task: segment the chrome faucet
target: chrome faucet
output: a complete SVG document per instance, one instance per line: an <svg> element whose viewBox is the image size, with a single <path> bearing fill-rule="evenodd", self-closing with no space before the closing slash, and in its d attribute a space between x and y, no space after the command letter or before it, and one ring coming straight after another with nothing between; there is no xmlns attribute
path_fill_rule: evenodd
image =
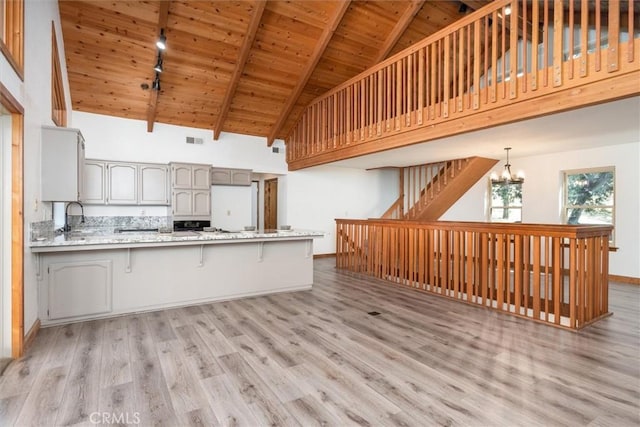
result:
<svg viewBox="0 0 640 427"><path fill-rule="evenodd" d="M70 206L75 203L76 204L81 207L81 223L85 222L84 210L83 205L79 202L75 201L71 201L66 205L65 212L65 221L63 229L64 232L68 232L71 230L71 226L69 225L68 218L68 212L69 206Z"/></svg>

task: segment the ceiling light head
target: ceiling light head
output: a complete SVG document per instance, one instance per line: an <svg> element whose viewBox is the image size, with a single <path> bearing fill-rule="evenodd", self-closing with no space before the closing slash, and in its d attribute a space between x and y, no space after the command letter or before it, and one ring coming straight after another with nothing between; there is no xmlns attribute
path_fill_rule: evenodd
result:
<svg viewBox="0 0 640 427"><path fill-rule="evenodd" d="M165 50L166 48L166 37L164 34L164 29L161 29L161 32L159 37L156 43L157 48L161 50Z"/></svg>
<svg viewBox="0 0 640 427"><path fill-rule="evenodd" d="M155 64L154 69L157 73L161 73L163 70L163 61L161 53L159 51L156 66Z"/></svg>
<svg viewBox="0 0 640 427"><path fill-rule="evenodd" d="M506 6L504 10L505 15L508 16L511 14L511 6Z"/></svg>
<svg viewBox="0 0 640 427"><path fill-rule="evenodd" d="M162 90L161 89L159 75L159 73L156 73L155 78L152 84L152 89L158 91Z"/></svg>
<svg viewBox="0 0 640 427"><path fill-rule="evenodd" d="M490 177L492 183L507 185L508 184L520 184L524 182L524 174L521 170L515 175L512 174L511 169L511 165L509 162L509 152L511 149L511 147L506 147L505 150L507 153L507 157L504 169L500 175L495 172L492 173Z"/></svg>

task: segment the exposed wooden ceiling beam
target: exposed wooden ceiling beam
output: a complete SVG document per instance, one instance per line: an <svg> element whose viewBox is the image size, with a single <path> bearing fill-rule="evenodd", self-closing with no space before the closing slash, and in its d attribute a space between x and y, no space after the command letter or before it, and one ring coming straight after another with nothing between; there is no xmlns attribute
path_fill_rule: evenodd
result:
<svg viewBox="0 0 640 427"><path fill-rule="evenodd" d="M147 132L153 132L153 128L156 116L159 90L151 89L150 97L147 114ZM158 22L156 35L160 34L161 30L166 28L168 23L168 16L170 0L159 0L159 7ZM154 64L150 64L152 67ZM155 72L153 76L155 77Z"/></svg>
<svg viewBox="0 0 640 427"><path fill-rule="evenodd" d="M266 4L266 0L257 0L248 26L246 35L242 44L236 65L226 90L217 120L214 126L214 140L218 140L221 132L223 123L226 119L232 100L241 77L258 29Z"/></svg>
<svg viewBox="0 0 640 427"><path fill-rule="evenodd" d="M376 56L372 64L377 64L385 59L391 51L407 28L411 23L416 14L420 11L425 1L426 0L413 0L409 6L401 16L385 41L377 56Z"/></svg>
<svg viewBox="0 0 640 427"><path fill-rule="evenodd" d="M345 1L340 1L334 12L328 21L323 32L317 42L309 60L302 71L301 76L284 106L275 124L272 128L267 138L268 147L272 145L277 135L301 94L333 35L341 21L350 4L350 0Z"/></svg>

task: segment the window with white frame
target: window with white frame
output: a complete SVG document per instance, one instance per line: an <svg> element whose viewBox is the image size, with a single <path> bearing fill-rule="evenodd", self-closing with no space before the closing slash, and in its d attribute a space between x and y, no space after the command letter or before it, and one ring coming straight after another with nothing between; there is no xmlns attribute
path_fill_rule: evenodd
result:
<svg viewBox="0 0 640 427"><path fill-rule="evenodd" d="M503 182L490 182L491 201L490 212L490 218L491 222L522 222L522 189L523 183Z"/></svg>
<svg viewBox="0 0 640 427"><path fill-rule="evenodd" d="M599 168L563 171L564 185L563 191L564 195L563 218L565 224L605 224L614 225L615 211L615 167L603 167Z"/></svg>

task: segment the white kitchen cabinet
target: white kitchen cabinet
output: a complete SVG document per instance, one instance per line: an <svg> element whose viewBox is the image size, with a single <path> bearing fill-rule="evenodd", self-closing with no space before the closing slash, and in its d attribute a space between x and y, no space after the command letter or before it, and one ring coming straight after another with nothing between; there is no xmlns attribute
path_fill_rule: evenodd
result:
<svg viewBox="0 0 640 427"><path fill-rule="evenodd" d="M193 165L192 168L192 189L202 189L209 190L211 185L210 178L210 171L211 167L208 165Z"/></svg>
<svg viewBox="0 0 640 427"><path fill-rule="evenodd" d="M171 164L171 182L172 188L182 188L191 189L193 181L192 172L192 165L188 164Z"/></svg>
<svg viewBox="0 0 640 427"><path fill-rule="evenodd" d="M138 181L139 185L138 194L138 201L140 205L169 205L169 169L167 165L149 164L138 164Z"/></svg>
<svg viewBox="0 0 640 427"><path fill-rule="evenodd" d="M236 169L231 171L231 179L232 185L238 185L251 186L251 178L252 170L242 170Z"/></svg>
<svg viewBox="0 0 640 427"><path fill-rule="evenodd" d="M84 163L83 195L81 201L87 204L143 205L170 205L169 192L169 165L145 163L123 162L114 162L102 160L88 159Z"/></svg>
<svg viewBox="0 0 640 427"><path fill-rule="evenodd" d="M192 190L178 189L172 190L172 213L174 217L189 217L193 216L193 194Z"/></svg>
<svg viewBox="0 0 640 427"><path fill-rule="evenodd" d="M216 168L211 168L211 185L226 185L247 186L251 185L251 177L252 171L244 169Z"/></svg>
<svg viewBox="0 0 640 427"><path fill-rule="evenodd" d="M211 194L210 190L192 190L192 196L193 204L192 202L194 216L205 216L210 219L211 213Z"/></svg>
<svg viewBox="0 0 640 427"><path fill-rule="evenodd" d="M85 160L83 175L82 195L81 202L87 204L106 204L106 164L104 161L94 160Z"/></svg>
<svg viewBox="0 0 640 427"><path fill-rule="evenodd" d="M48 286L48 319L55 319L70 318L112 312L112 260L96 260L92 261L64 262L47 264Z"/></svg>
<svg viewBox="0 0 640 427"><path fill-rule="evenodd" d="M174 219L181 220L196 220L201 219L210 220L211 214L211 166L202 164L176 163L170 164L171 170L172 215Z"/></svg>
<svg viewBox="0 0 640 427"><path fill-rule="evenodd" d="M216 168L211 169L211 185L231 185L231 169Z"/></svg>
<svg viewBox="0 0 640 427"><path fill-rule="evenodd" d="M136 164L128 163L108 163L107 168L108 184L107 203L112 204L135 205L138 203L137 192L138 194L137 181L138 177Z"/></svg>
<svg viewBox="0 0 640 427"><path fill-rule="evenodd" d="M78 129L52 127L43 127L41 134L41 200L63 202L78 201L82 199L82 190L84 159L84 138Z"/></svg>
<svg viewBox="0 0 640 427"><path fill-rule="evenodd" d="M183 219L210 218L211 212L211 194L209 190L191 190L175 189L172 194L172 213L174 218Z"/></svg>

